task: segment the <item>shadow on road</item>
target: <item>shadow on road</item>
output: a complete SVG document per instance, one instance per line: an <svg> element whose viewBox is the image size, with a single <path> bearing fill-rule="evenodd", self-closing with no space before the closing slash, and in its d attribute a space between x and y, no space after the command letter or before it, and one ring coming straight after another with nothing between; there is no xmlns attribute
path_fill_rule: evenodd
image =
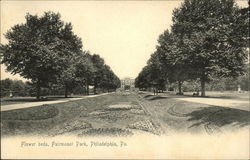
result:
<svg viewBox="0 0 250 160"><path fill-rule="evenodd" d="M194 127L204 124L211 124L220 127L231 124L241 126L239 127L243 127L249 125L250 125L250 112L248 111L224 107L205 107L187 114L187 116L189 116L191 117L187 120L190 121L199 121L199 122L194 124L189 128Z"/></svg>
<svg viewBox="0 0 250 160"><path fill-rule="evenodd" d="M147 95L145 96L143 97L145 98L152 97L154 95Z"/></svg>
<svg viewBox="0 0 250 160"><path fill-rule="evenodd" d="M166 99L169 97L165 97L156 95L147 95L143 97L145 98L143 99L151 100L149 101L161 99Z"/></svg>
<svg viewBox="0 0 250 160"><path fill-rule="evenodd" d="M154 97L153 97L147 100L153 101L152 100L164 99L167 99L169 97L156 96Z"/></svg>

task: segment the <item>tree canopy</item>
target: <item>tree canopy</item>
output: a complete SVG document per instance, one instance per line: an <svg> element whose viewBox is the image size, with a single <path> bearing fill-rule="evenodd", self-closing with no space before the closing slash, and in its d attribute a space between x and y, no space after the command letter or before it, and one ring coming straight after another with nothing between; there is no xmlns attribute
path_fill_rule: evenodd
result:
<svg viewBox="0 0 250 160"><path fill-rule="evenodd" d="M100 76L100 72L104 69L104 60L100 66L99 62L94 60L97 55L92 55L82 50L82 42L80 38L73 33L73 28L72 24L63 22L59 13L46 12L41 16L27 14L25 18L26 22L22 24L18 24L12 27L5 35L6 39L8 40L8 44L4 45L1 45L1 53L3 57L0 63L4 63L7 67L7 71L9 71L13 74L19 74L23 77L32 81L37 87L37 98L40 99L40 87L48 87L52 84L62 84L65 88L65 96L67 96L68 89L78 83L83 83L87 86L94 83L94 79L98 79L98 81L104 81L104 75ZM115 77L113 72L109 69L106 74L110 74ZM110 81L110 83L115 83L114 81ZM106 85L99 87L107 87ZM117 86L113 87L110 88L117 88Z"/></svg>
<svg viewBox="0 0 250 160"><path fill-rule="evenodd" d="M242 9L237 6L233 0L211 0L207 1L191 0L185 0L180 7L175 9L173 12L173 24L170 31L167 30L159 36L158 43L156 50L152 55L149 61L153 62L149 64L148 63L146 68L150 68L150 66L157 66L156 68L147 74L161 73L153 79L165 79L162 83L164 84L178 82L179 86L179 92L181 92L181 84L185 81L198 79L201 84L201 88L202 96L205 96L205 83L213 80L213 77L236 77L243 74L247 56L246 50L247 44L246 42L249 42L249 18L248 20L249 13L246 9ZM140 76L144 74L139 74L137 80L137 84L143 84L139 81L145 81L145 79ZM152 57L159 57L159 61L153 61ZM146 72L143 68L142 73Z"/></svg>

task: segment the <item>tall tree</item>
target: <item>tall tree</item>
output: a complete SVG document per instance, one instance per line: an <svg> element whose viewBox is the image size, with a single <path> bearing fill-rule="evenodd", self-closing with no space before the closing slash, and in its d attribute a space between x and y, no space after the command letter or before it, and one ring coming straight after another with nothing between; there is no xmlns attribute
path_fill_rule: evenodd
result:
<svg viewBox="0 0 250 160"><path fill-rule="evenodd" d="M89 85L92 85L94 80L94 76L96 72L96 69L91 59L91 56L89 52L84 52L84 53L78 56L76 62L75 61L76 67L76 75L77 81L80 85L85 86L87 96L89 93Z"/></svg>
<svg viewBox="0 0 250 160"><path fill-rule="evenodd" d="M184 81L188 79L192 79L192 75L190 71L190 63L188 59L187 58L188 52L184 42L183 41L182 37L178 36L173 33L170 33L167 29L164 33L159 36L158 43L155 54L157 54L159 58L159 63L162 74L163 75L164 75L167 82L170 83L177 83L178 85L178 90L181 95L182 92L182 85Z"/></svg>
<svg viewBox="0 0 250 160"><path fill-rule="evenodd" d="M100 82L100 86L103 90L107 90L109 92L111 90L113 90L119 87L120 85L120 81L119 79L114 73L109 66L105 64L103 70L103 74L102 78L103 77Z"/></svg>
<svg viewBox="0 0 250 160"><path fill-rule="evenodd" d="M79 39L74 36L75 40L68 38L73 35L71 34L67 36L71 29L69 24L64 25L63 21L60 18L60 13L45 12L43 16L39 17L37 15L33 15L27 14L25 23L16 25L7 32L5 36L9 42L8 44L1 47L3 51L3 58L1 62L7 66L7 71L11 71L12 74L19 74L23 77L29 79L36 84L37 88L37 99L41 98L40 97L40 91L41 86L46 86L49 81L56 79L58 72L62 67L60 67L66 64L62 57L65 57L65 53L74 52L74 48L78 48L81 47L81 43Z"/></svg>
<svg viewBox="0 0 250 160"><path fill-rule="evenodd" d="M138 87L140 89L145 90L150 87L151 87L151 84L149 79L148 76L150 72L149 66L148 65L144 67L143 68L142 70L136 78L135 81L135 87Z"/></svg>
<svg viewBox="0 0 250 160"><path fill-rule="evenodd" d="M240 24L245 23L244 18L238 19L240 15L239 8L235 4L233 0L210 0L206 1L192 0L185 0L182 4L180 8L174 10L173 15L173 23L172 30L175 35L181 35L184 43L187 48L188 54L186 57L192 65L190 67L196 75L196 77L200 79L202 96L205 96L205 83L209 81L212 75L223 77L235 77L243 73L244 64L247 56L241 42L245 40L243 36L236 31Z"/></svg>
<svg viewBox="0 0 250 160"><path fill-rule="evenodd" d="M95 69L94 79L93 77L94 81L93 83L94 85L94 93L96 93L96 89L100 87L101 87L101 82L103 78L104 74L104 63L105 65L104 59L102 59L99 55L95 54L93 55L92 55L91 59L96 70Z"/></svg>
<svg viewBox="0 0 250 160"><path fill-rule="evenodd" d="M69 96L68 95L68 91L73 89L72 88L76 85L76 68L75 63L77 60L83 58L81 57L82 51L82 44L81 39L74 34L72 30L73 27L72 27L71 23L66 23L60 32L60 43L58 43L58 45L56 49L58 50L60 55L58 58L59 63L58 64L57 80L56 83L61 83L64 87L65 93L65 97Z"/></svg>
<svg viewBox="0 0 250 160"><path fill-rule="evenodd" d="M1 83L0 82L1 92L1 97L8 96L12 90L13 81L10 79L8 78L0 81Z"/></svg>

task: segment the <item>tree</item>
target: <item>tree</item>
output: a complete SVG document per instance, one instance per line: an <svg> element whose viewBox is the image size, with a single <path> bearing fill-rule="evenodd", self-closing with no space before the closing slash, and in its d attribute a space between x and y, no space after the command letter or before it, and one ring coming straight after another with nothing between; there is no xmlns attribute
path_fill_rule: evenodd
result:
<svg viewBox="0 0 250 160"><path fill-rule="evenodd" d="M160 67L162 71L162 75L166 76L166 81L169 83L173 83L177 82L178 86L178 90L181 95L182 93L182 85L184 81L188 79L192 79L192 75L190 71L190 63L186 57L188 52L186 47L182 39L182 37L178 36L173 33L171 33L167 30L162 34L160 35L158 40L158 44L156 48L157 49L155 54L157 54L159 58Z"/></svg>
<svg viewBox="0 0 250 160"><path fill-rule="evenodd" d="M91 59L96 70L95 69L94 79L93 77L94 81L93 83L94 87L94 93L96 93L96 89L99 87L101 87L101 82L103 78L104 72L103 74L104 68L104 63L105 65L104 59L102 59L99 55L95 54L93 55L92 55Z"/></svg>
<svg viewBox="0 0 250 160"><path fill-rule="evenodd" d="M20 80L12 80L8 78L7 79L1 80L1 97L10 96L10 92L13 96L27 96L29 95L28 88L30 87L28 83L26 82L24 82Z"/></svg>
<svg viewBox="0 0 250 160"><path fill-rule="evenodd" d="M99 88L103 90L101 91L107 90L109 91L118 88L120 85L120 81L119 79L114 73L108 65L106 65L103 58L96 54L91 55L89 51L88 51L81 54L80 54L75 62L76 70L76 77L77 81L81 84L84 84L86 89L86 93L89 94L89 85L93 85L94 87L94 94L96 94L96 89Z"/></svg>
<svg viewBox="0 0 250 160"><path fill-rule="evenodd" d="M88 96L89 92L89 85L93 84L94 74L95 76L96 69L91 59L91 56L89 52L84 52L86 53L80 54L77 58L77 59L75 63L76 67L76 74L77 82L83 86L85 86L86 90L86 93Z"/></svg>
<svg viewBox="0 0 250 160"><path fill-rule="evenodd" d="M105 64L103 70L103 74L102 78L103 77L100 82L100 85L99 85L103 90L107 90L109 92L110 90L114 90L120 86L120 81L119 79L114 73L109 66Z"/></svg>
<svg viewBox="0 0 250 160"><path fill-rule="evenodd" d="M163 90L164 87L165 89L166 79L167 81L166 76L165 71L161 63L160 62L159 54L156 52L154 53L153 53L147 63L148 69L148 73L147 77L150 82L150 86L157 90L157 94L158 92L158 90Z"/></svg>
<svg viewBox="0 0 250 160"><path fill-rule="evenodd" d="M12 86L12 90L14 95L17 96L26 96L29 94L27 93L26 92L26 85L23 81L19 80L14 80Z"/></svg>
<svg viewBox="0 0 250 160"><path fill-rule="evenodd" d="M7 78L8 79L1 80L1 97L8 96L9 95L11 90L12 90L13 81L11 79Z"/></svg>
<svg viewBox="0 0 250 160"><path fill-rule="evenodd" d="M68 96L69 89L74 87L76 83L76 76L75 74L76 70L75 66L71 63L70 62L67 66L66 64L67 68L61 70L58 80L56 83L58 83L62 85L63 87L64 85L64 95L66 99Z"/></svg>
<svg viewBox="0 0 250 160"><path fill-rule="evenodd" d="M147 66L149 65L145 66L136 78L135 81L135 87L138 87L140 89L145 90L150 87L151 87L150 81L147 76L149 75L150 71L149 67Z"/></svg>
<svg viewBox="0 0 250 160"><path fill-rule="evenodd" d="M65 93L65 98L66 96L67 98L69 89L72 90L72 89L76 84L76 67L75 62L82 58L81 55L84 54L81 49L82 49L82 44L81 39L76 36L73 32L71 23L66 23L64 27L61 30L60 35L60 39L62 43L59 44L57 49L60 53L60 57L58 57L58 58L61 63L58 63L57 83L61 83L64 87Z"/></svg>
<svg viewBox="0 0 250 160"><path fill-rule="evenodd" d="M41 86L47 86L50 81L54 81L59 76L56 76L62 72L59 71L65 71L65 67L61 67L67 65L68 63L67 57L71 56L77 52L82 46L81 42L79 38L72 34L72 28L71 24L64 24L60 19L60 13L45 12L41 18L36 15L26 14L26 23L16 25L7 32L5 36L9 42L8 44L1 47L3 51L3 58L2 62L7 66L7 71L11 71L12 74L19 74L23 77L29 79L36 84L37 91L37 99L40 99L40 94Z"/></svg>
<svg viewBox="0 0 250 160"><path fill-rule="evenodd" d="M244 8L241 8L237 10L237 16L239 17L236 17L236 21L235 25L236 25L234 29L235 34L240 35L241 39L238 40L244 40L239 42L244 47L249 47L250 36L249 31L249 22L250 10L249 6L250 8L250 1L248 0L248 7Z"/></svg>
<svg viewBox="0 0 250 160"><path fill-rule="evenodd" d="M244 18L238 19L240 16L239 8L235 4L233 0L212 0L208 1L190 0L185 0L182 4L180 8L174 10L173 15L173 21L172 32L182 38L187 49L187 53L185 57L192 65L190 67L196 77L200 79L202 96L205 96L205 83L209 81L212 76L226 77L235 77L243 73L244 64L247 56L244 51L242 41L245 41L244 37L236 31L240 24L246 23Z"/></svg>

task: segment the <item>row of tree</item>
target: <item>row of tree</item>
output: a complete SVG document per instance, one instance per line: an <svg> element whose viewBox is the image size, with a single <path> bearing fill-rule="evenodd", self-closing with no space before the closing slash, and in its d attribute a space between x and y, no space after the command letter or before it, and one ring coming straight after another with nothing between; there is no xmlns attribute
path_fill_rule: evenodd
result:
<svg viewBox="0 0 250 160"><path fill-rule="evenodd" d="M1 80L1 97L12 96L10 95L21 96L28 96L30 92L29 93L30 88L30 84L29 86L28 82L24 82L21 80L12 80L8 78L7 79Z"/></svg>
<svg viewBox="0 0 250 160"><path fill-rule="evenodd" d="M196 80L200 81L201 89L201 96L205 96L205 83L209 82L222 77L236 77L246 73L245 67L248 54L247 51L247 46L249 49L249 8L239 8L233 0L208 0L204 1L196 0L184 0L180 7L174 10L172 19L173 23L171 30L167 30L159 36L158 43L156 50L151 56L147 63L136 79L136 86L140 88L146 88L153 87L159 89L164 88L165 84L177 83L180 95L182 92L182 85L184 81Z"/></svg>
<svg viewBox="0 0 250 160"><path fill-rule="evenodd" d="M7 66L7 71L9 71L13 74L19 74L23 77L30 80L34 84L36 85L36 95L37 99L40 99L41 87L63 86L65 90L65 97L67 97L69 91L77 85L84 86L88 89L89 85L93 85L95 92L98 87L104 90L114 89L120 86L120 80L113 72L108 65L106 65L103 58L96 54L92 55L88 52L82 50L82 40L76 35L73 32L71 23L65 23L62 21L59 13L45 12L43 16L39 17L35 15L26 14L26 22L23 24L18 24L12 27L5 35L6 39L8 40L8 44L4 45L1 45L1 62Z"/></svg>
<svg viewBox="0 0 250 160"><path fill-rule="evenodd" d="M230 77L218 78L214 78L211 83L207 83L206 86L206 91L235 91L239 92L244 91L249 91L249 73L247 73L243 75L238 77ZM182 87L182 91L185 92L191 92L198 91L200 87L200 83L199 80L187 80L183 82ZM178 84L174 83L171 84L166 86L169 89L167 90L174 91L177 87L178 89Z"/></svg>

